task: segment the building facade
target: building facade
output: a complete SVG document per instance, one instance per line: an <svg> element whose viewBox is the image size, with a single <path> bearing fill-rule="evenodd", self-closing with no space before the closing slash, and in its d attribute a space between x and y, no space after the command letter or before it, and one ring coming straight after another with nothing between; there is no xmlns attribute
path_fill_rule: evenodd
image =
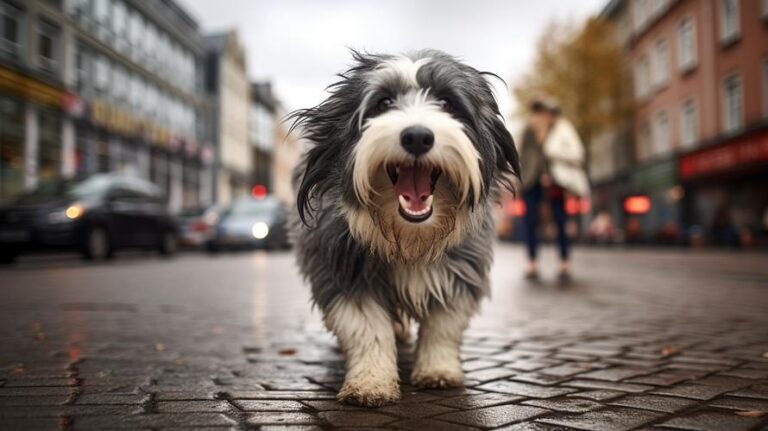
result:
<svg viewBox="0 0 768 431"><path fill-rule="evenodd" d="M273 188L272 179L272 169L273 155L277 137L276 128L279 121L277 117L278 103L272 91L271 83L266 82L251 84L251 101L249 115L249 141L252 151L253 164L252 183L265 186L267 191L272 192Z"/></svg>
<svg viewBox="0 0 768 431"><path fill-rule="evenodd" d="M0 0L0 150L0 200L6 201L24 189L46 180L98 172L117 172L132 173L150 180L165 190L172 209L208 204L213 197L205 179L212 174L212 149L205 139L208 132L203 119L207 103L202 91L202 77L205 46L196 22L172 0L94 0L28 1Z"/></svg>
<svg viewBox="0 0 768 431"><path fill-rule="evenodd" d="M617 23L632 68L636 109L627 141L632 141L632 169L610 173L606 178L623 184L623 196L638 195L648 198L651 207L641 214L623 214L627 219L627 234L642 240L726 244L747 244L763 240L767 233L768 201L768 2L761 0L635 0L610 2L602 14Z"/></svg>
<svg viewBox="0 0 768 431"><path fill-rule="evenodd" d="M206 89L212 101L213 107L211 113L215 154L214 201L220 204L227 204L234 198L246 194L250 190L253 163L248 128L250 109L251 88L247 74L245 53L236 31L232 30L224 33L206 36L207 49L206 68Z"/></svg>

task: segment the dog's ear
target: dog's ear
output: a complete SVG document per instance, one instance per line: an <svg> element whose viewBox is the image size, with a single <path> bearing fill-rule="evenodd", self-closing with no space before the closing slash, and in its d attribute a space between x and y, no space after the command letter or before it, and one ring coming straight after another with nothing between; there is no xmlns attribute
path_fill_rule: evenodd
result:
<svg viewBox="0 0 768 431"><path fill-rule="evenodd" d="M519 178L520 173L520 169L518 153L513 138L506 125L500 116L496 116L493 120L490 129L495 143L496 159L496 167L499 174L501 183L508 189L514 192L514 187L513 178Z"/></svg>
<svg viewBox="0 0 768 431"><path fill-rule="evenodd" d="M308 219L312 218L315 208L312 204L330 188L333 175L328 171L334 167L337 157L333 148L326 145L316 145L308 151L303 161L297 168L297 176L300 181L297 190L297 208L300 218L305 225L308 225Z"/></svg>

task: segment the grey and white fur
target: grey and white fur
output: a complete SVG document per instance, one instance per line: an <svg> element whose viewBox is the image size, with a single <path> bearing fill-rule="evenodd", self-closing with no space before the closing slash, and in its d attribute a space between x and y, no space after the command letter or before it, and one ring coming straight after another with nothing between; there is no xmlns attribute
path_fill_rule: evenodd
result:
<svg viewBox="0 0 768 431"><path fill-rule="evenodd" d="M337 399L356 405L377 406L394 402L400 398L396 338L407 333L410 320L419 322L418 341L410 382L417 386L439 389L463 385L459 351L463 333L481 298L489 294L489 270L495 233L491 210L502 188L512 188L512 179L519 173L518 156L486 78L491 73L481 72L436 49L395 56L352 52L355 64L329 87L330 96L318 106L291 114L311 146L296 169L297 211L293 232L299 267L312 286L313 301L323 313L325 325L335 334L346 357L347 373Z"/></svg>

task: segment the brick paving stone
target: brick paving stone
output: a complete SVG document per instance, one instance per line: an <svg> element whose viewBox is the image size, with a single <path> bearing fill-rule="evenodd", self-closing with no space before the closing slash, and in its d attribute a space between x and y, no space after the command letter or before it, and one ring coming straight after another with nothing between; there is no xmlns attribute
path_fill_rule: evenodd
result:
<svg viewBox="0 0 768 431"><path fill-rule="evenodd" d="M440 430L441 431L470 431L478 429L464 425L458 425L447 422L431 419L411 419L393 423L388 425L398 429L413 431Z"/></svg>
<svg viewBox="0 0 768 431"><path fill-rule="evenodd" d="M478 386L478 389L494 392L504 393L529 397L536 398L550 398L574 392L577 390L560 387L548 387L531 384L508 381L497 381Z"/></svg>
<svg viewBox="0 0 768 431"><path fill-rule="evenodd" d="M75 404L113 405L128 405L141 404L146 397L143 395L132 394L128 395L120 395L106 393L102 394L82 394L77 397Z"/></svg>
<svg viewBox="0 0 768 431"><path fill-rule="evenodd" d="M611 381L616 382L652 373L655 370L647 368L638 368L617 366L589 372L579 375L580 378Z"/></svg>
<svg viewBox="0 0 768 431"><path fill-rule="evenodd" d="M535 422L522 422L519 423L497 428L493 429L496 431L563 431L567 429L560 426L541 423Z"/></svg>
<svg viewBox="0 0 768 431"><path fill-rule="evenodd" d="M0 418L0 429L4 430L43 431L47 431L65 429L64 424L60 418L48 418L40 417L38 418L26 418L22 419L16 418L8 419Z"/></svg>
<svg viewBox="0 0 768 431"><path fill-rule="evenodd" d="M488 368L470 372L465 374L465 379L476 380L484 383L489 381L496 380L509 377L515 375L516 373L508 368L502 367L496 367L492 368Z"/></svg>
<svg viewBox="0 0 768 431"><path fill-rule="evenodd" d="M648 385L633 384L620 382L615 382L579 379L575 379L564 383L565 385L577 388L586 389L601 389L637 393L653 389L653 387Z"/></svg>
<svg viewBox="0 0 768 431"><path fill-rule="evenodd" d="M399 417L416 419L417 418L424 418L455 411L457 409L436 404L428 403L402 403L387 406L377 409L377 411Z"/></svg>
<svg viewBox="0 0 768 431"><path fill-rule="evenodd" d="M264 425L309 425L322 424L324 421L320 418L312 414L296 412L259 412L257 413L250 413L246 416L245 423L249 425L259 426ZM264 429L260 427L259 429Z"/></svg>
<svg viewBox="0 0 768 431"><path fill-rule="evenodd" d="M701 400L710 400L724 393L728 392L728 390L718 386L710 386L693 383L685 383L683 384L666 388L661 388L653 390L652 393L662 395L666 395L692 399Z"/></svg>
<svg viewBox="0 0 768 431"><path fill-rule="evenodd" d="M695 379L706 373L700 373L692 371L684 372L686 371L678 371L674 372L662 372L634 378L626 380L629 383L645 384L659 386L670 386L689 380Z"/></svg>
<svg viewBox="0 0 768 431"><path fill-rule="evenodd" d="M751 411L761 411L768 414L768 400L752 399L733 397L723 397L709 402L709 406L727 409Z"/></svg>
<svg viewBox="0 0 768 431"><path fill-rule="evenodd" d="M548 410L532 407L509 404L457 412L442 415L435 417L437 419L475 427L499 427L510 423L522 421L540 416L549 412Z"/></svg>
<svg viewBox="0 0 768 431"><path fill-rule="evenodd" d="M682 398L668 397L644 394L632 394L617 400L610 401L609 404L618 406L631 407L648 410L669 413L676 413L698 403L695 401Z"/></svg>
<svg viewBox="0 0 768 431"><path fill-rule="evenodd" d="M247 411L290 411L297 412L310 410L305 405L298 401L278 400L234 400L230 402L240 410Z"/></svg>
<svg viewBox="0 0 768 431"><path fill-rule="evenodd" d="M617 431L630 430L649 423L663 416L663 414L654 412L627 408L615 407L610 407L605 409L578 414L570 414L537 419L538 422L593 431Z"/></svg>
<svg viewBox="0 0 768 431"><path fill-rule="evenodd" d="M0 397L36 396L45 396L68 395L72 393L72 388L68 387L16 387L12 388L0 387Z"/></svg>
<svg viewBox="0 0 768 431"><path fill-rule="evenodd" d="M38 396L34 397L20 396L15 397L0 397L0 407L7 406L44 406L59 405L63 404L68 400L68 396Z"/></svg>
<svg viewBox="0 0 768 431"><path fill-rule="evenodd" d="M0 417L5 418L23 418L46 417L73 416L117 416L141 413L141 409L136 406L85 406L63 405L61 406L26 406L0 407Z"/></svg>
<svg viewBox="0 0 768 431"><path fill-rule="evenodd" d="M363 411L328 411L319 413L319 417L326 421L331 425L335 427L376 427L388 424L397 420L397 418L389 415L379 413Z"/></svg>
<svg viewBox="0 0 768 431"><path fill-rule="evenodd" d="M588 390L586 391L581 391L576 393L568 394L567 397L585 398L596 401L603 401L610 400L626 395L626 393L624 392L609 390Z"/></svg>
<svg viewBox="0 0 768 431"><path fill-rule="evenodd" d="M591 364L569 362L555 366L537 370L537 372L542 374L559 377L570 377L579 374L591 371L593 368Z"/></svg>
<svg viewBox="0 0 768 431"><path fill-rule="evenodd" d="M521 404L545 408L551 410L561 412L581 413L603 407L603 405L597 402L589 400L574 398L560 398L558 399L532 400L522 402Z"/></svg>
<svg viewBox="0 0 768 431"><path fill-rule="evenodd" d="M212 401L208 400L197 400L195 401L163 401L155 403L155 410L159 413L177 413L200 412L217 412L224 413L232 410L232 406L227 401L219 400Z"/></svg>
<svg viewBox="0 0 768 431"><path fill-rule="evenodd" d="M670 428L691 431L708 431L712 430L743 431L750 430L761 422L762 418L740 416L731 411L713 410L702 410L693 412L660 423L659 425Z"/></svg>
<svg viewBox="0 0 768 431"><path fill-rule="evenodd" d="M77 417L73 419L75 429L103 429L107 428L124 429L179 427L186 428L212 426L230 426L235 425L235 421L219 413L187 413L183 414L154 414L134 415L112 416L91 416Z"/></svg>
<svg viewBox="0 0 768 431"><path fill-rule="evenodd" d="M544 358L538 359L515 359L510 362L505 364L505 366L514 370L527 371L535 371L543 368L550 367L555 365L559 365L561 361Z"/></svg>
<svg viewBox="0 0 768 431"><path fill-rule="evenodd" d="M763 380L768 379L768 369L758 369L740 368L729 370L719 372L718 375L729 377L736 377L748 379Z"/></svg>
<svg viewBox="0 0 768 431"><path fill-rule="evenodd" d="M482 393L484 394L472 395L468 395L450 398L436 401L436 403L441 405L455 408L465 410L515 402L524 399L525 397L520 396L496 393Z"/></svg>
<svg viewBox="0 0 768 431"><path fill-rule="evenodd" d="M549 386L555 385L571 379L568 377L560 377L543 374L536 372L531 372L529 373L523 373L512 376L509 380L526 383L533 383L538 385Z"/></svg>
<svg viewBox="0 0 768 431"><path fill-rule="evenodd" d="M312 399L335 399L335 392L319 391L223 391L230 399L285 399L289 400Z"/></svg>
<svg viewBox="0 0 768 431"><path fill-rule="evenodd" d="M175 391L173 392L160 392L153 394L156 401L171 401L194 400L214 400L216 391Z"/></svg>
<svg viewBox="0 0 768 431"><path fill-rule="evenodd" d="M462 369L466 372L470 372L487 368L495 367L500 365L500 362L495 361L491 361L480 359L476 359L474 360L464 361L462 364Z"/></svg>
<svg viewBox="0 0 768 431"><path fill-rule="evenodd" d="M768 384L761 384L752 386L728 393L728 395L731 395L739 397L753 398L768 399Z"/></svg>
<svg viewBox="0 0 768 431"><path fill-rule="evenodd" d="M24 378L22 379L12 378L5 380L3 387L7 388L18 387L47 387L70 386L77 386L77 380L70 378Z"/></svg>

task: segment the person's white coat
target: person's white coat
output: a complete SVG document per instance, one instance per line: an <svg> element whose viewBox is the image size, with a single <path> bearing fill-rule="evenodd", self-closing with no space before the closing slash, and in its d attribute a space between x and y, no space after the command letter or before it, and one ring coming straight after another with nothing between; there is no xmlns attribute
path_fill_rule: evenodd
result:
<svg viewBox="0 0 768 431"><path fill-rule="evenodd" d="M543 151L549 162L549 171L554 182L574 195L585 197L590 194L589 182L584 168L585 150L581 140L571 122L561 116L556 121L544 142Z"/></svg>

